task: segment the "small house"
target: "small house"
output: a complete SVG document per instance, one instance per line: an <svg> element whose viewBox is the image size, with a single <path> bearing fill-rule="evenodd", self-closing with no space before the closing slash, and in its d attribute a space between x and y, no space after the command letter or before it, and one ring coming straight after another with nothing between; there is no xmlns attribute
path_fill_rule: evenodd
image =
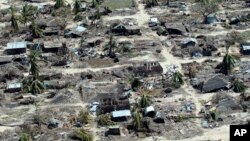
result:
<svg viewBox="0 0 250 141"><path fill-rule="evenodd" d="M189 52L191 56L192 57L196 58L197 57L202 57L203 56L202 51L202 49L197 47L191 47L193 48L189 48Z"/></svg>
<svg viewBox="0 0 250 141"><path fill-rule="evenodd" d="M39 20L37 21L37 25L42 29L43 35L48 36L55 35L59 35L61 28L62 30L65 26L66 28L66 22L65 20L57 19L56 19L52 17L39 17Z"/></svg>
<svg viewBox="0 0 250 141"><path fill-rule="evenodd" d="M121 135L121 130L119 125L114 125L116 126L110 126L108 129L107 134L110 135Z"/></svg>
<svg viewBox="0 0 250 141"><path fill-rule="evenodd" d="M131 111L129 110L119 110L117 111L113 111L111 114L111 119L115 121L125 121L129 119L130 117L131 119Z"/></svg>
<svg viewBox="0 0 250 141"><path fill-rule="evenodd" d="M242 110L242 108L240 104L238 104L236 100L230 97L226 97L228 98L221 99L218 103L216 107L216 110L219 112L228 112L232 110Z"/></svg>
<svg viewBox="0 0 250 141"><path fill-rule="evenodd" d="M43 83L45 87L45 88L50 89L62 89L66 87L67 87L67 83L65 81L53 80L45 80Z"/></svg>
<svg viewBox="0 0 250 141"><path fill-rule="evenodd" d="M246 44L242 44L240 50L241 53L245 55L250 55L250 43L244 43Z"/></svg>
<svg viewBox="0 0 250 141"><path fill-rule="evenodd" d="M101 37L92 37L94 38L90 38L86 40L88 48L89 47L94 47L101 44L103 42L103 38Z"/></svg>
<svg viewBox="0 0 250 141"><path fill-rule="evenodd" d="M155 117L156 113L154 107L153 106L149 106L145 108L144 111L144 115L150 117Z"/></svg>
<svg viewBox="0 0 250 141"><path fill-rule="evenodd" d="M211 92L213 92L224 89L228 89L229 81L223 78L219 75L217 75L213 77L204 82L203 83L202 88L202 92L206 93Z"/></svg>
<svg viewBox="0 0 250 141"><path fill-rule="evenodd" d="M47 73L40 73L39 79L40 78L42 80L48 80L57 79L61 79L62 77L62 73L54 73L56 72L51 73L45 72Z"/></svg>
<svg viewBox="0 0 250 141"><path fill-rule="evenodd" d="M165 123L165 121L160 112L156 112L156 114L153 120L155 123Z"/></svg>
<svg viewBox="0 0 250 141"><path fill-rule="evenodd" d="M26 53L27 43L28 42L23 41L21 42L15 42L7 43L7 47L4 48L4 52L5 51L7 55L13 55Z"/></svg>
<svg viewBox="0 0 250 141"><path fill-rule="evenodd" d="M154 76L161 75L163 73L163 69L160 64L159 62L146 62L144 63L134 64L132 69L134 74L136 75L134 76Z"/></svg>
<svg viewBox="0 0 250 141"><path fill-rule="evenodd" d="M43 35L47 36L58 35L59 35L60 31L60 27L46 27L43 31L42 29Z"/></svg>
<svg viewBox="0 0 250 141"><path fill-rule="evenodd" d="M109 113L116 110L125 110L130 109L130 104L129 99L120 99L117 95L111 94L102 94L98 96L99 104L100 102L99 108L99 112L100 114L104 114Z"/></svg>
<svg viewBox="0 0 250 141"><path fill-rule="evenodd" d="M38 4L37 7L38 12L42 14L51 14L52 10L53 10L53 6L49 4L40 3L42 4Z"/></svg>
<svg viewBox="0 0 250 141"><path fill-rule="evenodd" d="M207 16L206 15L205 22L207 24L214 24L218 22L218 20L215 14L211 14Z"/></svg>
<svg viewBox="0 0 250 141"><path fill-rule="evenodd" d="M6 64L11 62L12 61L12 57L10 56L0 56L0 65Z"/></svg>
<svg viewBox="0 0 250 141"><path fill-rule="evenodd" d="M82 37L82 36L87 29L88 28L86 28L82 26L78 26L74 27L68 31L65 31L64 36L67 37L74 37L72 38Z"/></svg>
<svg viewBox="0 0 250 141"><path fill-rule="evenodd" d="M126 26L120 23L121 24L117 24L113 25L113 26L110 31L112 33L116 35L141 35L140 28L136 26Z"/></svg>
<svg viewBox="0 0 250 141"><path fill-rule="evenodd" d="M168 33L168 34L179 35L183 35L187 33L188 32L190 31L181 23L165 23L165 27Z"/></svg>
<svg viewBox="0 0 250 141"><path fill-rule="evenodd" d="M239 25L241 21L241 19L237 17L234 17L230 19L229 22L230 25Z"/></svg>
<svg viewBox="0 0 250 141"><path fill-rule="evenodd" d="M7 92L12 92L10 93L17 92L18 92L22 90L22 88L23 84L21 83L8 83L6 89Z"/></svg>
<svg viewBox="0 0 250 141"><path fill-rule="evenodd" d="M148 23L149 27L153 27L159 25L160 23L158 20L158 18L150 18L149 22Z"/></svg>
<svg viewBox="0 0 250 141"><path fill-rule="evenodd" d="M61 43L60 41L56 42L57 41L52 42L50 41L46 41L48 42L44 42L42 46L42 51L45 53L56 53L63 52L64 55L67 51L67 48L65 43Z"/></svg>
<svg viewBox="0 0 250 141"><path fill-rule="evenodd" d="M182 46L181 44L182 48L195 47L196 43L197 45L197 40L194 38L189 38L184 40L181 42Z"/></svg>

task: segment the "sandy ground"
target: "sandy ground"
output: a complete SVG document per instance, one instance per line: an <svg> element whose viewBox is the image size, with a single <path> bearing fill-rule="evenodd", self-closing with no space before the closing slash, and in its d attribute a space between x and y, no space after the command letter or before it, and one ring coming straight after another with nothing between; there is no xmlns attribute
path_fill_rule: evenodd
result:
<svg viewBox="0 0 250 141"><path fill-rule="evenodd" d="M67 75L68 74L74 74L78 73L91 71L94 72L109 70L116 69L116 68L120 68L124 67L129 66L129 64L125 64L123 65L117 65L109 67L101 68L68 68L60 69L62 68L57 69L59 68L55 68L54 67L55 71L62 72L62 73Z"/></svg>
<svg viewBox="0 0 250 141"><path fill-rule="evenodd" d="M14 130L16 128L14 127L2 126L0 126L0 132L4 132L6 130Z"/></svg>
<svg viewBox="0 0 250 141"><path fill-rule="evenodd" d="M204 134L199 136L195 136L192 138L181 140L178 141L189 141L212 140L216 140L229 141L229 126L225 125L217 128L211 129L204 129ZM202 62L209 58L203 57L205 58L189 59L185 60L181 58L175 57L170 53L171 47L169 48L162 46L162 50L161 54L164 59L160 63L163 67L165 73L167 72L166 67L169 65L174 64L178 66L181 72L181 64L184 63L194 62L192 61ZM104 17L104 21L119 19L121 20L127 18L132 18L137 19L139 26L143 27L147 27L146 23L147 23L150 17L145 10L143 4L137 1L138 5L138 11L135 15L123 16ZM200 95L195 92L193 88L185 84L183 87L184 91L186 91L188 95L185 97L192 99L196 106L196 110L195 112L197 116L200 110L202 105L201 106L200 100L204 100L208 101L212 96L214 94L208 94ZM101 68L88 68L78 69L76 68L58 69L55 71L60 71L66 74L71 74L83 72L91 70L92 71L112 70L113 69L123 67L128 65L126 64L122 65L116 65L111 67ZM86 104L80 103L76 103L74 104L52 105L45 105L38 107L44 109L51 107L63 106L67 107L76 106L81 106L86 109ZM145 39L146 38L151 39L166 40L166 37L161 37L156 35L154 31L153 31L147 36L138 37L137 39L141 38ZM207 33L206 35L210 36L223 35L233 31L234 30L226 30L222 31L216 31ZM156 141L154 140L163 141L168 141L161 137L149 137L141 140L144 141ZM146 61L152 61L152 56L148 55L150 56L138 57L134 58L135 60ZM32 113L35 112L35 106L21 106L16 109L30 108L28 113ZM95 132L100 130L95 126L90 128L94 133L95 141L99 139ZM0 132L9 129L15 129L12 127L4 126L0 126ZM4 8L8 6L4 0L0 0L0 8ZM134 40L134 38L123 37L119 40ZM239 117L245 118L248 116L243 114L238 114ZM197 126L200 126L200 121L199 119L193 124L197 124ZM213 58L215 60L221 61L223 57ZM68 3L72 3L74 0L67 0ZM240 32L246 31L247 30L237 30ZM248 58L243 58L244 61ZM247 29L248 32L250 29Z"/></svg>
<svg viewBox="0 0 250 141"><path fill-rule="evenodd" d="M9 5L9 1L8 3L9 0L0 0L0 9L5 9L10 7Z"/></svg>
<svg viewBox="0 0 250 141"><path fill-rule="evenodd" d="M144 5L139 2L141 1L136 1L138 5L138 12L134 15L122 16L118 16L106 17L105 16L104 21L107 21L119 19L123 19L130 18L137 19L138 25L139 26L143 26L147 23L150 18L150 17L147 13L144 8Z"/></svg>

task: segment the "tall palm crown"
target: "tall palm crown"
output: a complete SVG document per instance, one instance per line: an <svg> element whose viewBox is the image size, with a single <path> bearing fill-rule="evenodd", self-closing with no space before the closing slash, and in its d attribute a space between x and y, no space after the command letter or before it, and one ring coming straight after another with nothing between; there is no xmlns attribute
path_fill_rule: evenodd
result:
<svg viewBox="0 0 250 141"><path fill-rule="evenodd" d="M11 25L13 29L17 31L19 28L17 19L16 14L16 9L12 6L10 7L11 17Z"/></svg>
<svg viewBox="0 0 250 141"><path fill-rule="evenodd" d="M178 71L176 71L173 75L172 80L172 84L173 82L174 87L178 88L182 85L184 84L183 75Z"/></svg>
<svg viewBox="0 0 250 141"><path fill-rule="evenodd" d="M56 2L54 6L55 9L58 9L64 6L65 6L65 1L63 0L56 0Z"/></svg>
<svg viewBox="0 0 250 141"><path fill-rule="evenodd" d="M239 56L234 55L230 54L228 50L229 49L227 46L227 50L226 54L223 59L222 63L224 74L226 75L230 74L233 69L238 62L240 62L240 60Z"/></svg>
<svg viewBox="0 0 250 141"><path fill-rule="evenodd" d="M136 110L133 114L133 118L134 124L135 129L140 129L142 126L142 118L140 113Z"/></svg>
<svg viewBox="0 0 250 141"><path fill-rule="evenodd" d="M110 34L109 41L107 45L106 43L105 50L108 50L108 56L110 56L110 57L114 55L114 49L116 45L115 41L113 40L113 36L114 35Z"/></svg>
<svg viewBox="0 0 250 141"><path fill-rule="evenodd" d="M22 133L20 137L19 141L32 141L32 140L29 134L25 133Z"/></svg>
<svg viewBox="0 0 250 141"><path fill-rule="evenodd" d="M20 22L24 24L26 27L27 25L27 23L33 19L34 21L35 17L34 15L37 13L37 8L33 6L26 3L25 4L22 9L21 11L21 15Z"/></svg>
<svg viewBox="0 0 250 141"><path fill-rule="evenodd" d="M84 130L80 129L79 129L77 130L76 131L76 136L80 139L82 140L80 141L93 141L93 136L91 134Z"/></svg>
<svg viewBox="0 0 250 141"><path fill-rule="evenodd" d="M234 85L234 89L233 87L234 92L239 93L245 93L245 92L247 88L247 87L242 81L236 80L233 85Z"/></svg>
<svg viewBox="0 0 250 141"><path fill-rule="evenodd" d="M74 5L74 6L73 10L75 15L77 15L79 11L80 13L81 9L81 2L79 0L75 0Z"/></svg>
<svg viewBox="0 0 250 141"><path fill-rule="evenodd" d="M40 55L41 55L41 52L39 51L31 51L28 57L30 62L30 70L29 70L31 75L35 78L37 79L39 75L39 67L37 63Z"/></svg>
<svg viewBox="0 0 250 141"><path fill-rule="evenodd" d="M33 36L38 37L42 37L43 36L42 31L38 25L33 21L32 20L31 28Z"/></svg>
<svg viewBox="0 0 250 141"><path fill-rule="evenodd" d="M145 108L149 106L150 106L150 104L149 97L147 95L143 94L139 102L140 109L141 108Z"/></svg>
<svg viewBox="0 0 250 141"><path fill-rule="evenodd" d="M36 80L32 80L34 81L32 82L30 87L29 88L29 92L31 92L33 94L41 94L43 92L44 88L43 84L37 79L34 79Z"/></svg>

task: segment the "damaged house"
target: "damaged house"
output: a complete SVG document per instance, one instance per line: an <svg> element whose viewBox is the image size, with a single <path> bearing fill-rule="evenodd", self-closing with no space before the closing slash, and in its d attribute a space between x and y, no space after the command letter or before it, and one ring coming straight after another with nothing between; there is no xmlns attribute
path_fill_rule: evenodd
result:
<svg viewBox="0 0 250 141"><path fill-rule="evenodd" d="M12 57L10 56L0 56L0 65L6 64L12 62Z"/></svg>
<svg viewBox="0 0 250 141"><path fill-rule="evenodd" d="M114 96L114 94L101 94L99 98L99 104L100 102L99 108L99 112L100 114L104 114L112 112L118 110L118 111L121 110L130 110L130 104L128 99L121 99L117 96Z"/></svg>
<svg viewBox="0 0 250 141"><path fill-rule="evenodd" d="M90 47L94 47L101 44L104 40L102 37L95 37L87 39L86 40L87 46Z"/></svg>
<svg viewBox="0 0 250 141"><path fill-rule="evenodd" d="M59 35L62 28L63 29L65 26L66 28L66 21L64 21L59 19L49 18L51 17L47 18L41 17L39 21L37 21L37 25L42 29L43 35L48 36L55 35Z"/></svg>
<svg viewBox="0 0 250 141"><path fill-rule="evenodd" d="M82 37L82 36L85 32L85 31L88 29L82 26L77 26L75 27L71 28L73 29L65 30L64 33L64 37L68 38L71 37L73 38Z"/></svg>
<svg viewBox="0 0 250 141"><path fill-rule="evenodd" d="M27 42L22 41L20 42L13 42L7 43L7 47L4 48L5 53L8 55L13 55L26 53L27 43Z"/></svg>
<svg viewBox="0 0 250 141"><path fill-rule="evenodd" d="M218 75L217 75L213 77L208 79L208 80L203 82L201 91L205 93L211 92L214 92L219 90L228 89L229 87L229 80L224 79L222 76Z"/></svg>
<svg viewBox="0 0 250 141"><path fill-rule="evenodd" d="M132 70L135 76L157 76L162 74L163 73L163 69L159 63L160 62L144 62L146 63L133 64L133 66Z"/></svg>
<svg viewBox="0 0 250 141"><path fill-rule="evenodd" d="M109 32L113 33L111 34L120 35L141 35L141 32L139 27L137 26L125 26L125 25L121 23L119 24L114 24L111 28Z"/></svg>
<svg viewBox="0 0 250 141"><path fill-rule="evenodd" d="M42 51L45 53L55 53L66 54L68 50L65 43L62 43L58 41L59 42L46 41L48 42L44 42L42 46Z"/></svg>
<svg viewBox="0 0 250 141"><path fill-rule="evenodd" d="M189 28L188 30L187 27L185 27L183 23L166 23L164 24L165 26L165 30L166 30L168 34L173 35L184 35L189 32Z"/></svg>
<svg viewBox="0 0 250 141"><path fill-rule="evenodd" d="M130 117L131 119L132 114L131 116L131 111L129 110L116 110L118 111L114 111L111 113L111 117L113 121L127 121Z"/></svg>
<svg viewBox="0 0 250 141"><path fill-rule="evenodd" d="M250 43L244 43L246 44L242 44L240 50L241 54L248 55L250 55Z"/></svg>
<svg viewBox="0 0 250 141"><path fill-rule="evenodd" d="M23 84L21 83L8 83L6 88L6 92L14 93L15 92L20 92L22 89Z"/></svg>

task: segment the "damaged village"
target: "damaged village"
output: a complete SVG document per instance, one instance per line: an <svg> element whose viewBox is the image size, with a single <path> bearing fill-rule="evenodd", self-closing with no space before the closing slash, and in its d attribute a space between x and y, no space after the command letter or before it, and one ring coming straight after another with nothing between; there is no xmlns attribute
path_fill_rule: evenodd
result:
<svg viewBox="0 0 250 141"><path fill-rule="evenodd" d="M172 140L187 141L229 141L229 125L250 125L250 0L0 0L0 141L168 141Z"/></svg>

